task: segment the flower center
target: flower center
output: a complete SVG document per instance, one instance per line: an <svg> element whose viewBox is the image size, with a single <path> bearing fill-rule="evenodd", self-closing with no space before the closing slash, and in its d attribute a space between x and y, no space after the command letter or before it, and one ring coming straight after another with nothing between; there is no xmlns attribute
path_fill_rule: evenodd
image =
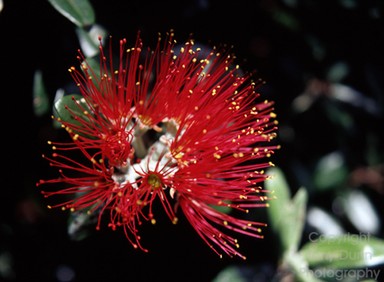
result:
<svg viewBox="0 0 384 282"><path fill-rule="evenodd" d="M153 126L152 125L152 118L150 116L146 116L140 115L138 116L140 121L142 124L143 125L149 127Z"/></svg>
<svg viewBox="0 0 384 282"><path fill-rule="evenodd" d="M148 175L147 180L148 184L152 186L153 189L157 189L162 186L162 180L160 176L156 174L153 173Z"/></svg>

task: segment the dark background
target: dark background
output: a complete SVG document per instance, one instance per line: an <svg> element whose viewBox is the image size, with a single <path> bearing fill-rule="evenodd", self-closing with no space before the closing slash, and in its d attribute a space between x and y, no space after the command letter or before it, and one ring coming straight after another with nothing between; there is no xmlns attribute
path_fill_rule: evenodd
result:
<svg viewBox="0 0 384 282"><path fill-rule="evenodd" d="M341 149L347 155L349 170L367 164L362 151L366 145L364 137L367 132L374 132L381 145L383 140L383 36L383 1L248 1L240 0L229 2L215 0L175 1L148 1L91 1L95 10L97 23L104 26L116 39L125 37L133 44L137 29L141 30L144 43L153 47L158 31L163 33L173 28L180 43L193 33L196 41L205 44L232 44L241 64L246 71L255 70L267 83L260 91L265 97L276 101L276 108L281 128L280 142L282 147L273 161L284 170L293 188L303 185L312 186L304 177L300 177L292 164L310 167L322 155L336 149ZM142 226L143 244L151 250L147 255L133 249L125 238L123 232L113 232L106 227L80 241L71 241L67 235L67 213L46 209L47 203L35 186L36 181L53 173L40 155L48 152L47 140L61 137L63 133L53 128L49 115L38 117L33 113L33 74L38 69L42 71L47 90L53 100L56 89L71 82L67 68L76 62L76 51L79 47L73 24L60 14L46 1L4 1L4 7L0 15L1 41L1 93L3 161L0 203L0 256L10 268L3 275L5 281L211 281L221 270L230 265L248 266L254 270L249 275L255 281L269 281L278 263L274 242L267 233L263 241L243 238L241 248L248 258L245 262L240 259L218 258L184 220L174 227L165 217L155 225ZM330 68L339 61L348 64L348 71L340 82L353 88L375 102L379 112L368 112L358 106L347 105L343 108L351 114L355 122L352 131L340 136L340 129L324 116L323 104L319 103L302 115L293 115L291 107L292 101L305 90L312 78L325 82ZM377 189L368 189L369 195L382 216L383 189L381 181ZM328 207L330 202L327 194L309 196L311 201Z"/></svg>

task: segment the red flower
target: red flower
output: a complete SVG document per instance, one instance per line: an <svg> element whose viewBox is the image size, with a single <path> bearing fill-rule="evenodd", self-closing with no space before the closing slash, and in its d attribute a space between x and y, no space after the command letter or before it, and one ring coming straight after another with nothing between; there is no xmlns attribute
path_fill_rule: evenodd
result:
<svg viewBox="0 0 384 282"><path fill-rule="evenodd" d="M213 49L207 53L194 46L192 38L181 47L176 48L173 31L163 40L159 39L156 48L145 53L139 33L134 48L125 49L126 40L120 40L119 62L115 67L112 57L112 45L109 46L110 53L106 55L100 38L100 68L98 72L92 69L80 52L81 72L72 66L70 71L81 92L82 98L73 97L74 105L66 107L71 119L58 119L73 138L71 143L52 143L55 153L48 159L53 167L58 167L61 175L58 179L42 180L37 184L61 184L66 186L59 190L42 192L46 197L71 194L72 198L53 207L98 214L98 229L101 224L102 214L109 213L109 226L113 229L122 226L128 239L134 247L147 251L140 243L139 227L144 221L156 222L152 207L156 201L160 202L171 221L177 223L178 207L203 240L220 256L222 251L230 256L236 255L243 257L237 249L239 245L233 235L238 233L254 237L261 237L261 228L266 224L246 220L220 210L225 208L248 213L250 209L267 206L268 197L262 189L262 182L268 178L264 173L264 169L274 164L267 160L278 146L270 143L276 136L276 124L272 101L256 102L260 95L255 91L262 81L253 82L251 74L242 74L234 63L235 58L229 51ZM72 157L67 155L70 151L81 153Z"/></svg>

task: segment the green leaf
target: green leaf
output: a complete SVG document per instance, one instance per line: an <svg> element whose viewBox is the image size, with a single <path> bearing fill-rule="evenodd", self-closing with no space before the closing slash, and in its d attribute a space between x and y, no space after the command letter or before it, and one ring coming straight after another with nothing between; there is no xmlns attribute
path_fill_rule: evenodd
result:
<svg viewBox="0 0 384 282"><path fill-rule="evenodd" d="M275 199L271 201L268 210L269 215L271 218L273 225L285 216L283 212L280 207L280 205L284 206L289 205L291 196L290 189L288 184L282 171L277 167L272 167L267 170L267 174L271 176L271 178L265 181L265 188L272 194Z"/></svg>
<svg viewBox="0 0 384 282"><path fill-rule="evenodd" d="M53 7L64 16L77 26L80 27L87 27L95 23L95 14L92 6L88 0L48 0Z"/></svg>
<svg viewBox="0 0 384 282"><path fill-rule="evenodd" d="M282 276L287 274L291 272L293 274L295 282L324 282L323 280L319 280L316 276L313 271L309 269L308 264L301 255L296 252L286 252L283 257L282 263L278 269Z"/></svg>
<svg viewBox="0 0 384 282"><path fill-rule="evenodd" d="M99 37L100 35L103 39L106 34L106 32L101 26L97 25L93 25L91 29L88 30L84 30L83 28L78 28L76 29L76 33L78 37L82 52L87 58L96 56L99 52Z"/></svg>
<svg viewBox="0 0 384 282"><path fill-rule="evenodd" d="M300 188L295 195L293 199L289 204L285 206L281 206L281 210L284 215L277 223L278 233L284 252L290 251L291 252L297 250L300 243L303 229L305 221L306 208L307 198L307 192L304 188Z"/></svg>
<svg viewBox="0 0 384 282"><path fill-rule="evenodd" d="M333 64L328 71L327 76L327 81L329 81L334 83L338 83L342 81L348 74L350 72L350 68L349 67L345 62L341 61L333 63Z"/></svg>
<svg viewBox="0 0 384 282"><path fill-rule="evenodd" d="M99 57L95 56L97 57L90 58L86 58L86 63L88 66L88 68L92 70L95 75L99 76L100 74L100 61ZM98 88L98 84L100 79L98 77L97 81L96 79L92 80L92 81ZM83 63L85 63L84 61Z"/></svg>
<svg viewBox="0 0 384 282"><path fill-rule="evenodd" d="M97 221L97 217L95 214L91 213L82 212L78 211L79 212L74 212L70 214L70 216L68 220L68 227L67 229L69 237L73 240L78 241L85 239L87 237L95 230L94 225L95 225Z"/></svg>
<svg viewBox="0 0 384 282"><path fill-rule="evenodd" d="M354 190L351 189L340 195L343 210L346 216L355 227L358 231L365 233L378 234L380 227L380 217L377 212L375 206L367 195L367 194L362 191L356 189Z"/></svg>
<svg viewBox="0 0 384 282"><path fill-rule="evenodd" d="M384 240L374 237L369 234L351 234L348 233L336 236L323 237L321 236L317 239L314 238L303 246L299 252L308 263L310 267L322 267L336 269L346 269L367 267L371 267L384 264Z"/></svg>
<svg viewBox="0 0 384 282"><path fill-rule="evenodd" d="M347 131L353 128L354 124L353 118L352 117L350 113L340 107L339 108L334 100L330 100L326 104L324 108L326 114L332 122L333 124L337 126L341 129L340 131L341 135L345 129ZM336 87L336 91L340 91L337 89ZM334 94L332 94L336 96L338 95Z"/></svg>
<svg viewBox="0 0 384 282"><path fill-rule="evenodd" d="M63 121L77 126L81 126L79 119L86 120L89 118L84 114L84 109L90 112L87 104L82 96L77 94L71 95L66 95L57 100L54 105L54 115L59 118ZM77 104L79 103L81 107Z"/></svg>
<svg viewBox="0 0 384 282"><path fill-rule="evenodd" d="M286 226L285 229L290 232L288 237L288 235L283 236L285 243L286 248L290 247L297 250L301 240L303 229L305 224L306 216L306 207L308 199L308 195L307 190L302 186L296 193L293 198L290 206L289 207L290 210L288 214L291 218L290 221L293 222L292 227Z"/></svg>
<svg viewBox="0 0 384 282"><path fill-rule="evenodd" d="M367 161L367 166L370 166L374 167L376 166L380 167L380 164L384 162L384 154L381 153L381 143L379 135L375 132L368 132L366 135L366 145L364 150L365 152L365 157Z"/></svg>
<svg viewBox="0 0 384 282"><path fill-rule="evenodd" d="M270 224L274 232L281 242L282 253L288 252L292 252L297 250L300 242L305 221L306 205L308 196L305 188L300 188L292 199L290 197L290 189L283 173L279 168L274 167L268 170L267 174L273 177L265 182L266 189L274 194L275 198L269 202L269 207L267 210L270 220Z"/></svg>
<svg viewBox="0 0 384 282"><path fill-rule="evenodd" d="M247 281L245 277L243 277L241 273L239 268L235 266L228 266L219 272L217 276L211 281L214 282L245 282Z"/></svg>
<svg viewBox="0 0 384 282"><path fill-rule="evenodd" d="M50 107L49 98L45 88L45 86L43 82L42 72L38 70L39 71L36 71L34 75L33 88L33 107L35 115L40 116L44 115L45 114L49 111Z"/></svg>
<svg viewBox="0 0 384 282"><path fill-rule="evenodd" d="M347 177L349 172L346 166L345 161L342 155L338 152L333 152L329 154L322 157L318 162L315 168L313 177L315 185L319 190L323 190L334 189L340 187L345 181Z"/></svg>
<svg viewBox="0 0 384 282"><path fill-rule="evenodd" d="M273 20L280 24L291 31L298 31L300 27L300 24L298 20L291 14L281 9L274 9L272 14Z"/></svg>

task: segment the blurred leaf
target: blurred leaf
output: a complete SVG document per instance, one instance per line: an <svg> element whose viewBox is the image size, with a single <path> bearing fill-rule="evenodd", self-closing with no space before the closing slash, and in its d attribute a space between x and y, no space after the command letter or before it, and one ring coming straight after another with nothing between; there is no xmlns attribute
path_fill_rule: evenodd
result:
<svg viewBox="0 0 384 282"><path fill-rule="evenodd" d="M274 194L275 198L269 202L269 207L267 210L270 220L270 224L274 232L278 237L281 243L282 252L292 251L296 251L300 242L305 219L305 215L307 199L307 193L304 188L300 188L292 199L290 197L290 189L283 173L279 168L275 167L269 169L267 173L273 177L267 180L265 184L266 189Z"/></svg>
<svg viewBox="0 0 384 282"><path fill-rule="evenodd" d="M333 152L320 158L314 170L314 174L313 176L315 187L320 190L324 190L337 188L341 186L345 181L348 176L349 171L346 166L345 161L342 155L338 152Z"/></svg>
<svg viewBox="0 0 384 282"><path fill-rule="evenodd" d="M267 170L267 174L272 177L265 182L265 188L273 195L275 199L270 203L279 202L279 204L287 205L290 203L291 195L290 188L283 172L280 168L276 167L272 167ZM270 205L268 210L270 214L274 221L278 221L285 215L281 210L277 204L275 205Z"/></svg>
<svg viewBox="0 0 384 282"><path fill-rule="evenodd" d="M300 254L296 252L288 252L284 254L283 260L283 264L279 270L283 273L281 274L286 276L286 272L292 273L295 279L293 280L287 279L287 281L304 282L323 282L323 280L319 280L312 270L309 269L308 264ZM277 281L283 281L282 279Z"/></svg>
<svg viewBox="0 0 384 282"><path fill-rule="evenodd" d="M216 277L211 281L214 282L247 282L246 278L242 276L240 270L235 266L229 266L220 271Z"/></svg>
<svg viewBox="0 0 384 282"><path fill-rule="evenodd" d="M77 26L80 27L87 27L95 23L95 14L92 6L88 0L48 0L53 7L64 16Z"/></svg>
<svg viewBox="0 0 384 282"><path fill-rule="evenodd" d="M93 25L90 30L85 30L82 28L77 28L76 31L83 54L84 54L86 58L93 57L99 53L99 36L103 39L106 34L106 32L104 28L98 25Z"/></svg>
<svg viewBox="0 0 384 282"><path fill-rule="evenodd" d="M327 76L327 81L334 83L338 83L341 81L349 74L350 70L348 64L342 61L338 61L340 62L335 62L330 68L328 71ZM331 87L335 86L332 83Z"/></svg>
<svg viewBox="0 0 384 282"><path fill-rule="evenodd" d="M292 200L289 204L285 206L275 203L270 204L275 204L280 207L282 212L284 215L277 223L277 231L281 241L284 252L289 251L296 251L300 243L305 220L307 198L307 192L304 188L300 188L297 192Z"/></svg>
<svg viewBox="0 0 384 282"><path fill-rule="evenodd" d="M98 57L94 57L92 58L87 58L86 61L89 70L90 68L93 72L94 73L99 76L100 72L100 59ZM98 81L100 80L92 80L93 83L97 86L98 86Z"/></svg>
<svg viewBox="0 0 384 282"><path fill-rule="evenodd" d="M15 281L16 275L14 267L15 262L13 261L15 260L14 255L10 252L1 250L0 253L0 278L6 279L4 280L7 281Z"/></svg>
<svg viewBox="0 0 384 282"><path fill-rule="evenodd" d="M85 212L73 212L72 214L71 212L68 222L68 234L72 240L79 241L89 236L94 229L94 225L97 221L97 217L94 213L89 214Z"/></svg>
<svg viewBox="0 0 384 282"><path fill-rule="evenodd" d="M315 206L311 206L308 210L307 212L307 216L306 218L309 225L312 226L322 234L327 235L339 235L345 233L344 229L332 213L321 208Z"/></svg>
<svg viewBox="0 0 384 282"><path fill-rule="evenodd" d="M87 120L89 118L83 113L85 108L88 112L89 107L82 96L77 94L72 95L68 95L64 96L57 100L54 104L54 115L64 121L74 125L81 126L79 119Z"/></svg>
<svg viewBox="0 0 384 282"><path fill-rule="evenodd" d="M356 229L362 232L368 233L375 234L379 231L380 227L380 219L372 203L365 193L357 190L353 190L345 194L342 203L344 211L350 222L354 225Z"/></svg>
<svg viewBox="0 0 384 282"><path fill-rule="evenodd" d="M365 148L366 153L365 153L368 167L369 166L374 166L379 165L384 162L384 155L380 151L381 142L378 134L374 132L370 132L366 134L366 150Z"/></svg>
<svg viewBox="0 0 384 282"><path fill-rule="evenodd" d="M355 124L354 123L353 118L349 112L345 109L339 106L336 100L330 100L326 105L324 108L325 112L331 121L342 130L340 133L341 134L343 130L344 130L348 131L352 129Z"/></svg>
<svg viewBox="0 0 384 282"><path fill-rule="evenodd" d="M270 220L272 229L278 234L280 221L285 217L285 213L282 209L290 204L290 189L283 173L280 169L276 167L272 167L267 170L267 174L272 177L265 182L265 186L266 190L270 191L271 195L273 196L271 201L269 202L269 206L267 210Z"/></svg>
<svg viewBox="0 0 384 282"><path fill-rule="evenodd" d="M324 267L336 269L345 269L367 267L371 267L384 264L384 240L379 239L368 234L351 234L347 233L342 235L326 237L320 237L309 242L304 245L299 252L308 263L310 267Z"/></svg>
<svg viewBox="0 0 384 282"><path fill-rule="evenodd" d="M35 115L40 116L44 115L48 112L50 108L50 104L48 95L43 82L42 72L38 70L34 72L33 93L33 98L34 96L33 103L33 107Z"/></svg>
<svg viewBox="0 0 384 282"><path fill-rule="evenodd" d="M65 94L65 90L62 88L60 88L56 90L54 101L54 104L58 101L63 98ZM53 119L53 127L57 129L60 129L62 124L55 119ZM56 114L55 109L56 108L53 108L53 112L54 116Z"/></svg>
<svg viewBox="0 0 384 282"><path fill-rule="evenodd" d="M342 6L347 9L352 9L357 7L358 5L357 0L340 0L339 2L341 5Z"/></svg>
<svg viewBox="0 0 384 282"><path fill-rule="evenodd" d="M300 22L296 19L294 15L284 10L280 9L272 9L271 12L272 12L272 16L275 21L291 31L298 31L300 27Z"/></svg>
<svg viewBox="0 0 384 282"><path fill-rule="evenodd" d="M349 106L352 106L367 113L371 115L380 116L381 112L380 108L377 102L373 99L358 91L350 86L339 83L332 83L329 88L329 96L333 99L338 103L340 102ZM344 110L342 111L340 107L336 107L334 102L330 107L331 111L329 111L330 117L333 118L335 123L340 123L343 127L348 128L354 125L353 119L350 113ZM341 118L340 122L337 120Z"/></svg>
<svg viewBox="0 0 384 282"><path fill-rule="evenodd" d="M296 193L293 198L290 206L290 210L288 215L294 223L291 227L285 227L285 229L290 231L290 236L283 236L287 240L285 245L294 249L297 250L300 243L305 222L306 216L306 207L308 199L308 195L306 189L302 186Z"/></svg>
<svg viewBox="0 0 384 282"><path fill-rule="evenodd" d="M309 47L311 47L312 54L314 59L318 60L316 61L320 61L322 60L326 57L327 53L327 49L324 43L314 34L308 34L304 36L304 38L307 43Z"/></svg>

